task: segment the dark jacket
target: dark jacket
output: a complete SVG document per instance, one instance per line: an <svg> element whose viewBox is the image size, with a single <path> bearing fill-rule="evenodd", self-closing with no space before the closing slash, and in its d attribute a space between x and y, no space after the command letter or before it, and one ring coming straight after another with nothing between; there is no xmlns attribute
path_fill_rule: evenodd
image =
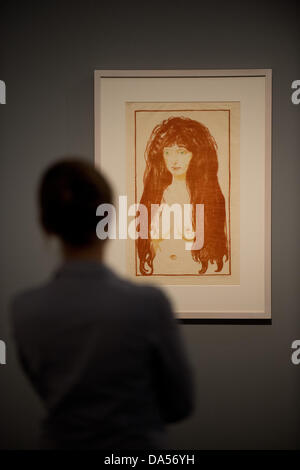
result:
<svg viewBox="0 0 300 470"><path fill-rule="evenodd" d="M191 413L193 406L193 394L192 375L181 340L178 326L172 314L169 302L161 290L149 285L137 285L117 275L104 264L96 261L69 261L62 266L48 283L18 295L12 303L12 325L20 361L33 386L46 406L47 416L43 423L41 447L118 449L159 448L164 446L164 425L183 419Z"/></svg>

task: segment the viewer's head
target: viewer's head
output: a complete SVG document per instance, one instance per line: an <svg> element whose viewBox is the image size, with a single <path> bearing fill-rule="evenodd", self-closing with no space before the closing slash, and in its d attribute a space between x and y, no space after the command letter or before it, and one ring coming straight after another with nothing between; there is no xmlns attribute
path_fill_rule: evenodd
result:
<svg viewBox="0 0 300 470"><path fill-rule="evenodd" d="M100 219L96 217L96 210L99 205L105 203L112 204L113 200L112 190L109 184L102 174L91 164L78 158L66 158L50 166L43 175L40 183L39 192L39 201L40 221L42 226L46 233L57 236L63 244L75 248L82 248L97 242L102 243L96 236L96 226Z"/></svg>

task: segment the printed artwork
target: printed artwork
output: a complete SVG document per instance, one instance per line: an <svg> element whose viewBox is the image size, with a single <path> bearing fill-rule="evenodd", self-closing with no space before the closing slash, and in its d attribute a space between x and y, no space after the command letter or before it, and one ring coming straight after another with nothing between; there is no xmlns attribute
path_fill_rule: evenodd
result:
<svg viewBox="0 0 300 470"><path fill-rule="evenodd" d="M137 206L136 220L137 240L131 241L128 257L129 270L138 278L147 278L162 283L217 283L232 284L239 282L239 102L205 103L126 103L127 137L127 160L128 166L127 185L130 202Z"/></svg>

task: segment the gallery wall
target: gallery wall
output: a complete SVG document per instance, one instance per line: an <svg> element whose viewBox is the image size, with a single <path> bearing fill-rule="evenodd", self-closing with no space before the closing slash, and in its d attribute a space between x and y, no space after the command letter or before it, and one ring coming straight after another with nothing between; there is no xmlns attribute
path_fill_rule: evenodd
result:
<svg viewBox="0 0 300 470"><path fill-rule="evenodd" d="M38 228L35 195L38 178L47 165L63 155L80 155L93 162L94 141L93 92L93 69L193 69L268 68L273 69L272 206L272 324L246 323L193 323L180 325L196 372L197 388L197 404L195 414L184 422L170 428L169 445L174 448L207 449L277 449L300 448L300 367L291 363L291 343L300 337L299 244L300 105L294 105L291 100L291 83L300 77L300 43L299 8L296 1L218 3L163 1L142 2L137 6L130 2L106 2L85 0L81 2L25 2L19 5L9 2L1 7L0 50L0 79L7 83L7 103L0 106L0 191L1 219L0 242L0 338L7 343L7 364L0 367L0 448L34 448L43 408L21 371L17 361L8 321L8 305L12 294L48 278L57 263L55 247L43 238Z"/></svg>

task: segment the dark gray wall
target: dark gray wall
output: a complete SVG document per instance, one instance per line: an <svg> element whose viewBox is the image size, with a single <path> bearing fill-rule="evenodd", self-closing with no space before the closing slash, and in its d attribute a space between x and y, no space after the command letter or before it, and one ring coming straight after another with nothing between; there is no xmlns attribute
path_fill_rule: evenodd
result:
<svg viewBox="0 0 300 470"><path fill-rule="evenodd" d="M41 237L36 221L35 188L41 171L58 156L69 153L81 154L93 161L93 71L97 68L273 68L273 119L272 194L273 198L272 223L272 281L273 325L241 324L202 324L181 326L197 373L198 397L196 414L189 420L171 429L170 440L173 448L220 449L256 448L261 449L300 448L300 367L290 364L291 342L300 337L299 280L299 190L300 106L291 104L291 81L300 78L300 53L299 8L296 1L262 2L201 2L157 1L137 3L84 0L78 3L57 1L25 2L17 7L11 2L1 6L0 53L0 78L7 83L7 105L0 106L1 210L0 250L0 337L8 344L8 364L0 367L0 448L34 448L42 407L23 376L17 363L7 324L9 298L14 292L47 278L54 265L53 250Z"/></svg>

